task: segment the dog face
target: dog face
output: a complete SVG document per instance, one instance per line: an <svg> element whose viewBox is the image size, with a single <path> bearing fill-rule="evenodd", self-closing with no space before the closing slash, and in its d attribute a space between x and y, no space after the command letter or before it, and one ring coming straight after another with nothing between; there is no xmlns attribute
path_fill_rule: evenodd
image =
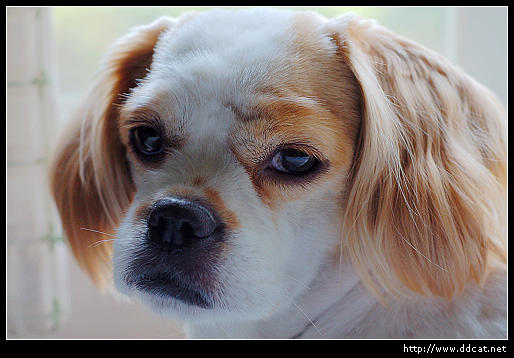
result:
<svg viewBox="0 0 514 358"><path fill-rule="evenodd" d="M493 256L503 258L501 202L505 183L504 154L501 114L491 94L436 55L369 22L348 16L330 21L314 14L264 10L191 14L176 20L165 18L136 29L113 46L99 81L81 113L83 119L72 125L53 166L53 190L67 235L79 263L100 283L110 269L110 247L106 244L90 247L101 238L86 229L114 233L113 276L117 288L126 295L137 296L157 311L193 320L260 319L285 306L323 270L337 269L342 262L351 262L372 289L375 283L392 291L401 286L420 293L452 297L468 280L482 281ZM476 196L479 180L487 180L489 187Z"/></svg>
<svg viewBox="0 0 514 358"><path fill-rule="evenodd" d="M130 94L120 110L119 127L135 189L135 196L118 232L114 247L114 278L120 291L130 294L135 292L152 306L195 316L241 315L246 318L259 318L274 310L302 287L302 280L310 280L323 262L338 252L342 194L355 149L360 121L360 99L358 85L348 66L341 62L336 44L318 33L310 34L302 31L300 19L290 19L286 26L283 15L273 13L264 21L265 12L251 18L238 18L237 13L217 14L195 18L180 28L163 34L156 45L150 70L145 78ZM227 35L235 25L239 29L237 34Z"/></svg>

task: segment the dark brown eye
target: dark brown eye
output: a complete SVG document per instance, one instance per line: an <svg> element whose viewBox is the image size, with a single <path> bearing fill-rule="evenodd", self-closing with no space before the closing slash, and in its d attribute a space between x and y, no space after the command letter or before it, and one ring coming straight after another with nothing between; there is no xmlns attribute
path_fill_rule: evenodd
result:
<svg viewBox="0 0 514 358"><path fill-rule="evenodd" d="M318 167L320 163L318 159L311 155L299 150L293 149L285 149L276 153L271 162L269 166L271 168L284 173L298 176L306 174L314 170Z"/></svg>
<svg viewBox="0 0 514 358"><path fill-rule="evenodd" d="M163 151L164 147L162 137L159 131L153 127L147 126L140 126L133 129L131 133L131 137L134 148L140 153L146 156L151 156L159 154Z"/></svg>

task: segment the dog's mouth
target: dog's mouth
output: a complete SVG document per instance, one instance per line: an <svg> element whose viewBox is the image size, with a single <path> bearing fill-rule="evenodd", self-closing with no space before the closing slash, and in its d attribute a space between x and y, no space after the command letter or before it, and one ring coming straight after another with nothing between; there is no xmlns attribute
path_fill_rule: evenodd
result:
<svg viewBox="0 0 514 358"><path fill-rule="evenodd" d="M163 272L158 273L148 274L141 274L134 277L127 278L126 281L128 285L140 291L154 295L163 298L173 298L188 304L198 306L202 308L212 308L212 302L205 293L194 287L190 284L173 275Z"/></svg>

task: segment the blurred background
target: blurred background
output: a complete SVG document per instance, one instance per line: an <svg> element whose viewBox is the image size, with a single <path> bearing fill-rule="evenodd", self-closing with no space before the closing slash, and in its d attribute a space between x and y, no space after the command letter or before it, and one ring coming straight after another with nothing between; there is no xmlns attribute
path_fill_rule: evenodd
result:
<svg viewBox="0 0 514 358"><path fill-rule="evenodd" d="M145 339L184 338L180 323L159 317L140 305L98 291L77 266L63 240L58 217L47 190L46 169L49 154L58 134L86 94L102 57L111 43L124 34L133 26L148 23L161 15L176 16L189 11L205 11L213 8L204 7L7 7L7 159L7 237L6 243L7 339L36 338L62 339L67 338L101 339L136 338ZM503 102L507 104L507 7L281 7L298 11L315 11L327 17L332 17L351 11L364 17L377 19L381 24L444 55L495 92Z"/></svg>

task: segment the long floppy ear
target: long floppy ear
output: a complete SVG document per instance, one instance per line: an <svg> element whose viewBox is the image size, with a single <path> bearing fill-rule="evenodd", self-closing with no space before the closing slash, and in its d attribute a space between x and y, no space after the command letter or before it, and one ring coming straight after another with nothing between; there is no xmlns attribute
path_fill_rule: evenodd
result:
<svg viewBox="0 0 514 358"><path fill-rule="evenodd" d="M113 238L97 232L102 232L111 235L116 228L122 214L131 202L134 191L126 161L124 148L119 137L118 126L118 108L122 100L122 95L128 93L135 86L137 80L144 78L152 60L153 50L160 34L174 24L172 19L163 17L148 25L138 27L115 43L106 57L99 73L97 81L87 99L71 122L64 134L56 150L50 169L50 185L67 239L79 264L91 277L98 287L102 287L110 281L112 242L99 242Z"/></svg>
<svg viewBox="0 0 514 358"><path fill-rule="evenodd" d="M364 20L350 14L328 21L326 30L337 42L340 53L351 67L361 86L363 106L360 140L343 224L347 253L366 284L379 296L382 289L397 294L413 291L425 295L441 296L451 300L470 280L482 285L492 266L505 263L506 207L506 115L492 93L441 56L378 25L373 20Z"/></svg>

